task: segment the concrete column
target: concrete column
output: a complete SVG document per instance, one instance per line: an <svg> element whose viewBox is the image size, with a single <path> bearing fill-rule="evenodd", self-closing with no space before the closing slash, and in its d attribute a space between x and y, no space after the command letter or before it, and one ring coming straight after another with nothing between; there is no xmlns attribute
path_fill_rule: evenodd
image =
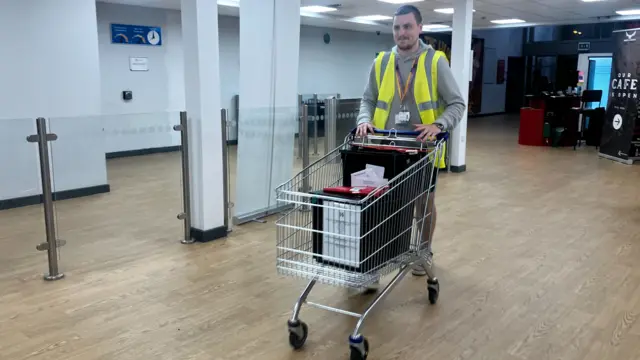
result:
<svg viewBox="0 0 640 360"><path fill-rule="evenodd" d="M473 0L454 0L453 28L452 39L451 66L453 73L465 101L468 105L469 84L471 77L471 64L472 60L471 43L473 11ZM456 172L462 172L466 170L466 148L467 126L467 112L466 110L460 123L452 135L450 152L451 171Z"/></svg>
<svg viewBox="0 0 640 360"><path fill-rule="evenodd" d="M185 71L185 101L188 118L191 189L191 233L194 240L204 242L227 236L227 230L224 226L223 177L222 139L220 93L218 21L217 2L210 0L182 0L181 7L182 37Z"/></svg>
<svg viewBox="0 0 640 360"><path fill-rule="evenodd" d="M238 224L260 218L280 210L275 200L275 187L293 177L294 148L294 135L297 129L297 99L300 29L300 0L241 0L240 5L240 61L237 181L234 222Z"/></svg>

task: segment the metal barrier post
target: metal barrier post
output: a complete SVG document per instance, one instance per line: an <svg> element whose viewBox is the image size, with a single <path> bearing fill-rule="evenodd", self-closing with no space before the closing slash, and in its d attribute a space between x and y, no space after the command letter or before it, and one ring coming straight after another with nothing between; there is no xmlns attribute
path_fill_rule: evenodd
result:
<svg viewBox="0 0 640 360"><path fill-rule="evenodd" d="M318 125L320 117L318 112L319 106L318 98L318 94L314 94L314 101L316 110L315 111L315 116L313 117L314 131L314 155L318 155Z"/></svg>
<svg viewBox="0 0 640 360"><path fill-rule="evenodd" d="M302 113L303 99L301 94L299 94L298 97L298 110L297 108L298 113L297 115L298 121L298 158L301 159L302 157L302 141L303 143L302 136Z"/></svg>
<svg viewBox="0 0 640 360"><path fill-rule="evenodd" d="M309 183L308 173L308 169L310 161L309 156L309 147L308 124L308 105L304 104L302 108L302 115L301 119L302 125L302 131L301 136L303 137L302 156L303 180L303 189L301 189L302 192L306 192L310 190Z"/></svg>
<svg viewBox="0 0 640 360"><path fill-rule="evenodd" d="M44 279L48 281L58 280L63 278L64 274L59 272L58 255L58 247L64 246L66 241L56 239L56 233L54 217L53 197L48 142L57 140L57 135L52 133L47 133L47 127L45 118L36 118L36 124L37 134L28 136L26 141L38 144L40 166L42 189L42 195L44 212L46 235L46 241L36 246L37 251L47 251L49 273L44 275Z"/></svg>
<svg viewBox="0 0 640 360"><path fill-rule="evenodd" d="M221 109L222 143L222 152L223 160L222 158L223 170L223 203L225 211L224 216L224 226L228 232L230 232L229 223L230 202L229 200L228 165L228 149L227 140L228 118L228 109Z"/></svg>
<svg viewBox="0 0 640 360"><path fill-rule="evenodd" d="M189 150L189 138L187 114L186 111L180 111L180 124L173 127L174 131L180 131L181 135L181 149L182 177L183 199L183 212L176 217L184 222L184 237L181 241L182 244L192 244L194 241L191 236L191 229L190 186Z"/></svg>
<svg viewBox="0 0 640 360"><path fill-rule="evenodd" d="M327 154L331 151L337 147L336 141L337 131L337 123L338 99L334 98L326 99L325 106L325 132L324 136L325 150L325 154Z"/></svg>

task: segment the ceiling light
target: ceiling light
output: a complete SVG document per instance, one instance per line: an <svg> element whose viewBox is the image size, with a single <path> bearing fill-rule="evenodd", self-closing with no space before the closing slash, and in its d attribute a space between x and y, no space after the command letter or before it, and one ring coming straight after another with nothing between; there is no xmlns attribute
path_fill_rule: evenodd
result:
<svg viewBox="0 0 640 360"><path fill-rule="evenodd" d="M455 10L454 8L444 8L440 9L435 9L434 11L439 13L448 14L454 14ZM473 9L473 13L474 12L477 10Z"/></svg>
<svg viewBox="0 0 640 360"><path fill-rule="evenodd" d="M616 11L617 14L623 16L627 16L640 15L640 9L631 9L627 10L622 10Z"/></svg>
<svg viewBox="0 0 640 360"><path fill-rule="evenodd" d="M387 3L396 4L401 4L414 3L423 1L425 0L379 0L379 1Z"/></svg>
<svg viewBox="0 0 640 360"><path fill-rule="evenodd" d="M605 0L581 0L584 2L598 2L603 1Z"/></svg>
<svg viewBox="0 0 640 360"><path fill-rule="evenodd" d="M354 20L371 21L375 21L388 20L392 19L392 17L383 15L369 15L365 16L358 16L354 18Z"/></svg>
<svg viewBox="0 0 640 360"><path fill-rule="evenodd" d="M218 0L217 3L218 5L234 7L239 7L239 0Z"/></svg>
<svg viewBox="0 0 640 360"><path fill-rule="evenodd" d="M505 24L512 24L525 23L525 21L520 19L502 19L500 20L492 20L491 23L504 25Z"/></svg>
<svg viewBox="0 0 640 360"><path fill-rule="evenodd" d="M439 13L448 14L453 14L454 12L454 8L444 8L440 9L435 9L434 11Z"/></svg>
<svg viewBox="0 0 640 360"><path fill-rule="evenodd" d="M338 10L334 7L320 6L305 6L300 8L300 10L305 12L320 13L335 11Z"/></svg>
<svg viewBox="0 0 640 360"><path fill-rule="evenodd" d="M441 30L450 29L450 26L442 24L426 24L428 25L423 25L422 30L422 31L426 31Z"/></svg>

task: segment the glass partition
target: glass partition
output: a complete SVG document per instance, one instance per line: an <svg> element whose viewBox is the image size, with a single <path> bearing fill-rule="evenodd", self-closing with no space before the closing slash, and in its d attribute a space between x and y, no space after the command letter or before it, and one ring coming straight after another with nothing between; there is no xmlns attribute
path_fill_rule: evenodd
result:
<svg viewBox="0 0 640 360"><path fill-rule="evenodd" d="M28 136L36 134L35 119L22 118L24 119L0 119L0 151L2 155L0 177L0 246L2 250L0 254L0 287L3 293L9 293L16 292L26 279L45 273L47 269L47 259L46 254L36 250L36 245L46 241L42 206L40 202L41 189L39 160L37 143L31 143L26 140Z"/></svg>
<svg viewBox="0 0 640 360"><path fill-rule="evenodd" d="M114 264L132 254L151 254L162 244L170 245L181 240L183 231L183 223L175 218L182 210L181 157L179 151L180 133L172 128L180 122L178 111L153 113L49 118L49 132L57 135L57 139L50 144L53 191L58 238L66 241L60 266L69 272L86 270L90 267L102 267L106 264Z"/></svg>
<svg viewBox="0 0 640 360"><path fill-rule="evenodd" d="M300 94L301 98L302 96L302 101L304 102L308 101L317 97L317 99L321 100L325 100L332 97L340 97L340 93L320 93L316 94Z"/></svg>
<svg viewBox="0 0 640 360"><path fill-rule="evenodd" d="M325 142L327 114L326 113L326 100L332 98L340 98L340 94L336 93L327 93L323 94L301 94L300 97L302 103L308 105L308 128L310 152L311 157L316 160L325 154ZM300 147L300 141L296 143Z"/></svg>
<svg viewBox="0 0 640 360"><path fill-rule="evenodd" d="M235 183L230 192L233 207L234 223L239 224L265 217L280 211L280 205L276 202L274 189L281 184L291 179L293 173L299 171L302 162L294 154L297 125L298 107L266 107L262 108L242 108L240 112L237 153L229 150L230 168L236 168L236 172L230 171L230 183Z"/></svg>

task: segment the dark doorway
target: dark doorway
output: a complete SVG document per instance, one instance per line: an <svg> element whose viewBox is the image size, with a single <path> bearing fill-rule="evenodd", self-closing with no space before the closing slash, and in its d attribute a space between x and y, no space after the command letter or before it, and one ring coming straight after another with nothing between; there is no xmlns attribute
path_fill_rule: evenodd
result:
<svg viewBox="0 0 640 360"><path fill-rule="evenodd" d="M556 90L561 91L565 91L569 87L576 87L578 80L578 73L577 69L578 61L578 55L559 55L557 58L556 83Z"/></svg>
<svg viewBox="0 0 640 360"><path fill-rule="evenodd" d="M517 113L523 105L525 88L525 73L526 69L524 57L508 57L507 70L506 99L505 97L505 112L510 113Z"/></svg>

